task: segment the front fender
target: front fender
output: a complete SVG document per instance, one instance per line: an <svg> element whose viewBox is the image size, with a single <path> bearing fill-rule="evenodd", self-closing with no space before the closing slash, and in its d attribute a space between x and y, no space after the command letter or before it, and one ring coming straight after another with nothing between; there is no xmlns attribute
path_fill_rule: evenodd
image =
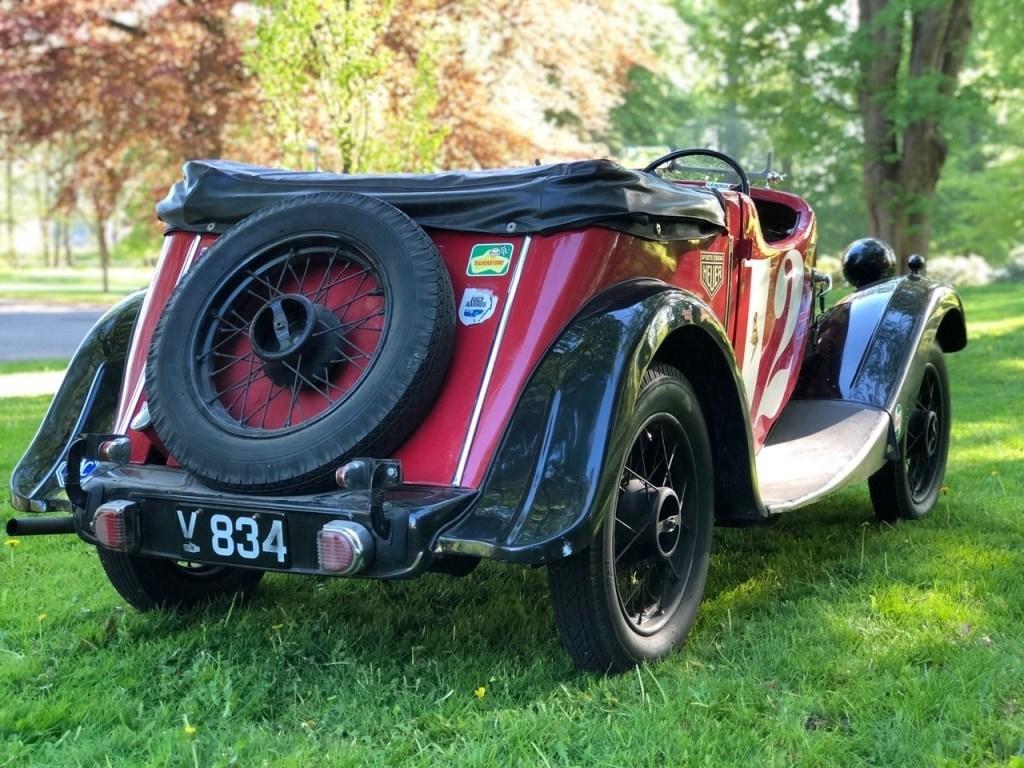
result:
<svg viewBox="0 0 1024 768"><path fill-rule="evenodd" d="M10 484L11 505L18 511L45 512L70 510L70 503L62 494L68 448L77 435L87 432L108 432L113 422L132 333L145 294L144 290L129 295L109 310L99 319L80 344L37 432L12 474Z"/></svg>
<svg viewBox="0 0 1024 768"><path fill-rule="evenodd" d="M958 351L966 345L966 328L961 300L954 288L919 276L911 275L882 282L850 295L822 316L817 322L794 397L805 399L839 399L886 409L893 421L892 446L902 427L901 414L912 408L923 374L923 362L932 344L938 343L945 353Z"/></svg>
<svg viewBox="0 0 1024 768"><path fill-rule="evenodd" d="M644 373L670 335L684 327L696 328L731 364L736 402L743 402L735 362L727 335L706 304L695 296L657 281L646 280L618 285L595 299L558 338L529 380L490 467L477 505L443 534L437 543L441 551L527 564L542 563L571 555L589 545L617 493L619 468L632 436L628 432L628 415L638 395ZM751 445L748 424L746 447Z"/></svg>

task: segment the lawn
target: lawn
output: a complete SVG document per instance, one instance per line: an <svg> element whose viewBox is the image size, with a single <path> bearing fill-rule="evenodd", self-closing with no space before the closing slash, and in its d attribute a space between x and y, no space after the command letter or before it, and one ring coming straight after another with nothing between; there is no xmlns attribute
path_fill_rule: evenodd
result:
<svg viewBox="0 0 1024 768"><path fill-rule="evenodd" d="M53 268L26 266L16 270L0 269L0 298L23 301L38 301L109 306L124 296L149 284L153 271L152 267L136 266L113 266L110 270L109 291L103 293L101 273L98 267L85 266Z"/></svg>
<svg viewBox="0 0 1024 768"><path fill-rule="evenodd" d="M1024 480L1021 382L1024 377L1024 287L1001 285L964 291L970 325L970 346L950 359L955 408L954 437L946 490L932 516L918 523L882 527L873 521L865 488L850 489L765 529L719 530L705 604L688 646L663 663L612 679L576 673L556 641L543 571L486 565L462 580L436 575L406 584L268 577L250 605L218 605L187 616L140 615L126 609L105 579L93 551L72 537L27 539L0 551L0 766L63 765L275 766L380 765L785 766L1024 765L1024 530L1018 493ZM0 400L0 479L4 479L37 425L45 399Z"/></svg>

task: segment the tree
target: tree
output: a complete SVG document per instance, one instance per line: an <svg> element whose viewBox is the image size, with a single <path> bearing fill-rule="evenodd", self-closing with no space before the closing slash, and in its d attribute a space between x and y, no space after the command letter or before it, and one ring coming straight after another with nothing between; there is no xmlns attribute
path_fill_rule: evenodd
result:
<svg viewBox="0 0 1024 768"><path fill-rule="evenodd" d="M795 190L809 199L818 215L820 251L835 252L867 229L860 186L861 148L859 138L855 67L849 52L852 25L842 0L812 0L796 3L766 3L761 0L673 0L687 33L682 61L668 61L666 75L684 89L679 98L690 105L690 114L683 113L684 125L673 124L673 144L719 148L731 153L750 170L760 170L769 152L773 153L773 168L787 176L781 187ZM653 114L658 121L666 119L644 103L640 121Z"/></svg>
<svg viewBox="0 0 1024 768"><path fill-rule="evenodd" d="M15 228L14 201L14 148L13 131L5 129L2 133L4 140L4 218L7 246L6 251L7 259L11 268L16 268L18 263L14 232Z"/></svg>
<svg viewBox="0 0 1024 768"><path fill-rule="evenodd" d="M107 222L127 193L156 174L164 183L172 168L184 158L220 154L228 118L239 120L248 102L240 45L232 20L233 0L139 4L125 0L115 3L98 0L26 0L22 2L0 2L0 119L16 127L14 142L28 147L59 146L66 165L57 175L56 206L67 212L81 199L87 203L93 216L104 286L107 290L110 250L106 235Z"/></svg>
<svg viewBox="0 0 1024 768"><path fill-rule="evenodd" d="M1016 244L1021 242L1024 229L1024 59L1019 54L1019 29L1021 9L1016 5L994 0L975 0L973 8L974 22L971 45L963 69L957 110L945 126L951 150L938 187L933 216L943 224L934 228L933 247L941 252L982 254L988 261L999 262L1005 259Z"/></svg>
<svg viewBox="0 0 1024 768"><path fill-rule="evenodd" d="M327 165L347 174L364 171L419 170L433 165L445 130L431 119L437 101L436 68L430 44L418 46L411 60L397 55L383 40L397 13L393 3L368 0L275 0L267 5L258 27L257 44L247 58L259 82L264 105L282 142L281 155L290 163L300 163L310 144L315 144Z"/></svg>
<svg viewBox="0 0 1024 768"><path fill-rule="evenodd" d="M891 243L903 262L910 253L927 254L931 235L929 209L949 150L943 135L943 121L954 108L953 99L971 35L971 0L933 0L911 3L900 0L859 0L859 52L860 76L858 95L862 118L865 152L863 178L865 199L872 233Z"/></svg>
<svg viewBox="0 0 1024 768"><path fill-rule="evenodd" d="M689 27L696 60L689 63L688 94L701 98L707 123L719 129L711 139L749 163L759 162L765 151L774 150L780 169L800 179L797 188L811 200L819 214L822 249L833 250L866 231L890 241L900 254L926 253L933 237L929 223L937 187L946 160L949 131L968 113L977 118L979 99L965 99L960 77L971 36L971 6L980 2L989 16L1002 18L989 37L1001 37L996 69L1019 71L1017 6L992 0L858 0L858 15L845 0L806 0L796 3L765 3L758 0L675 0L680 14ZM989 91L988 103L1006 91L1005 83ZM1013 142L1003 138L1001 147L1013 147ZM999 178L1009 182L1013 173L1007 172Z"/></svg>
<svg viewBox="0 0 1024 768"><path fill-rule="evenodd" d="M497 0L487 4L456 0L407 0L399 6L384 0L269 0L263 6L258 45L249 58L288 162L296 163L310 140L316 143L328 167L348 171L420 170L442 166L486 167L603 153L610 110L620 102L631 65L650 61L649 19L662 19L637 0Z"/></svg>

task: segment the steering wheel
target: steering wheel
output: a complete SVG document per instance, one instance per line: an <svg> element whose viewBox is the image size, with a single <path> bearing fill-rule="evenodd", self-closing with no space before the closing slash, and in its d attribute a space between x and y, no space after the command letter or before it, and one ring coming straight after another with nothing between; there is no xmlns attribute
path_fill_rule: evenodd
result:
<svg viewBox="0 0 1024 768"><path fill-rule="evenodd" d="M738 186L741 193L749 195L750 189L749 180L746 173L736 160L725 154L714 150L706 149L692 148L673 151L658 158L645 167L643 171L647 173L653 173L668 162L675 166L675 161L683 157L696 156L707 156L712 157L726 164L733 170L740 181Z"/></svg>

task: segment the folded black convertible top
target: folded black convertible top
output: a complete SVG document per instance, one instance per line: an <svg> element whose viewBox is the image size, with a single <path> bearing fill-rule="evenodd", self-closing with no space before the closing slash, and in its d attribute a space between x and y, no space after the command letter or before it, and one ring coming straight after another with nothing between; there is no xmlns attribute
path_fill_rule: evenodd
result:
<svg viewBox="0 0 1024 768"><path fill-rule="evenodd" d="M196 160L184 164L184 177L157 206L157 216L172 229L221 232L261 208L296 196L325 191L351 191L376 197L398 207L423 227L494 234L547 233L596 225L651 239L672 240L702 238L726 228L724 208L714 192L700 188L674 185L653 175L625 168L607 160L591 160L514 169L445 172L429 174L355 175L278 170L220 160Z"/></svg>

